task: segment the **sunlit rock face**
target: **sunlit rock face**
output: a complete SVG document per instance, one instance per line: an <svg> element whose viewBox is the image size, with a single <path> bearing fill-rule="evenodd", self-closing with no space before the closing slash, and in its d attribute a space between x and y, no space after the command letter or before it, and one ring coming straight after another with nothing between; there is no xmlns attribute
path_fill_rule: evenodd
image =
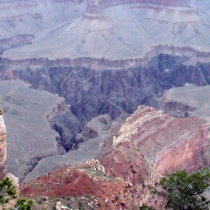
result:
<svg viewBox="0 0 210 210"><path fill-rule="evenodd" d="M175 118L169 115L162 113L162 111L156 111L154 108L150 107L141 106L126 121L121 127L116 138L114 136L113 143L113 149L118 149L127 145L132 145L136 147L139 154L148 160L153 169L160 174L170 173L177 170L184 169L189 171L193 171L204 165L209 165L208 160L207 153L203 151L208 147L209 127L206 125L204 120L196 118ZM201 162L198 161L198 156L202 157L202 153L206 155L201 158ZM193 162L193 158L195 158L195 162Z"/></svg>
<svg viewBox="0 0 210 210"><path fill-rule="evenodd" d="M6 140L6 128L4 123L3 114L2 110L0 110L0 181L6 174L6 153L7 149Z"/></svg>

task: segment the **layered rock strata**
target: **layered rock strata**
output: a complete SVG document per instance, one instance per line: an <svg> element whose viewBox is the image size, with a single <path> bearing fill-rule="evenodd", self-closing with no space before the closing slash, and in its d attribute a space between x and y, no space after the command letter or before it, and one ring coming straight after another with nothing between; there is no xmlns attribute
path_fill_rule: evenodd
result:
<svg viewBox="0 0 210 210"><path fill-rule="evenodd" d="M135 113L131 115L121 127L118 133L118 135L113 138L113 146L107 154L100 159L107 172L117 177L120 177L133 183L135 193L133 194L135 202L138 202L144 199L148 191L148 186L157 183L160 177L166 174L185 169L190 172L195 171L205 166L210 166L210 155L209 151L210 145L209 140L210 130L209 125L206 125L204 120L196 118L175 118L166 114L163 114L162 111L156 111L153 107L140 106Z"/></svg>
<svg viewBox="0 0 210 210"><path fill-rule="evenodd" d="M164 89L168 89L172 86L180 86L188 82L198 85L204 85L209 83L209 63L198 63L194 66L185 64L189 61L188 55L192 59L204 60L208 59L208 53L203 53L187 48L176 48L159 46L159 51L156 47L157 53L164 52L168 53L173 51L174 55L159 54L149 59L148 60L148 66L140 67L138 62L134 62L135 68L128 68L130 61L115 61L88 59L89 58L70 60L66 59L54 61L46 59L36 59L20 61L11 61L4 59L1 60L2 65L1 74L1 79L20 79L31 83L34 88L41 89L46 89L54 93L57 93L65 97L74 115L66 115L64 112L62 117L57 116L58 121L52 121L52 127L59 132L62 140L62 144L67 150L71 149L75 141L76 134L82 132L82 126L90 119L100 114L108 113L112 120L117 118L121 113L125 112L132 113L135 108L140 104L145 103L156 104L153 100L157 95L161 95ZM38 174L32 176L47 173L44 169L50 166L52 170L64 164L69 164L81 162L84 158L79 159L76 157L89 157L83 153L89 143L94 141L90 140L85 146L79 146L83 151L73 150L72 155L56 156L47 158L42 168L37 165ZM23 164L23 168L17 166L21 173L28 173L30 166ZM78 142L86 141L86 137L78 138ZM97 66L97 62L103 67L100 71ZM181 53L185 53L188 57L181 57ZM177 74L183 75L177 78ZM56 108L53 116L57 113ZM34 164L39 160L35 159ZM70 162L69 157L73 157ZM50 164L52 161L54 165Z"/></svg>
<svg viewBox="0 0 210 210"><path fill-rule="evenodd" d="M207 52L209 51L210 47L208 36L209 32L209 21L208 23L209 10L204 7L202 1L199 5L194 2L188 3L188 1L168 0L152 0L148 1L142 0L133 1L127 0L106 1L92 0L87 2L73 1L65 1L65 3L51 2L47 4L34 6L35 12L39 6L43 10L38 14L29 14L35 26L40 22L41 31L36 27L32 29L31 35L35 36L28 45L17 47L4 52L3 57L15 60L22 59L31 59L39 57L53 59L90 57L99 59L103 58L120 60L121 59L130 59L142 57L149 52L152 47L160 45L172 45L176 47L184 47L188 46ZM17 22L12 18L12 27L15 28L21 27L21 20L27 23L27 18L21 15ZM24 34L30 34L30 30L28 27L23 27ZM44 11L49 8L50 15L46 15ZM210 3L206 3L208 7ZM28 43L21 43L23 45Z"/></svg>
<svg viewBox="0 0 210 210"><path fill-rule="evenodd" d="M198 86L210 84L209 75L210 64L209 59L209 53L200 52L188 47L183 48L170 46L160 46L156 47L142 59L119 60L97 59L88 58L51 60L47 59L34 59L13 61L6 59L0 59L1 64L0 77L3 80L22 80L31 84L33 88L47 90L53 93L56 93L65 98L70 107L72 114L57 116L52 126L60 134L62 141L62 145L68 150L72 148L76 134L80 132L85 124L94 117L104 114L109 114L112 120L117 118L121 113L126 112L130 114L141 104L146 104L158 107L157 95L159 96L166 90L174 86L182 86L187 82Z"/></svg>
<svg viewBox="0 0 210 210"><path fill-rule="evenodd" d="M97 201L100 201L101 207L96 203L94 204L97 209L104 208L104 204L108 208L113 208L118 206L119 209L129 209L131 203L136 206L151 199L148 192L150 187L155 185L163 175L184 169L190 172L195 171L205 166L210 166L210 155L209 151L210 145L209 140L210 132L209 125L205 124L205 120L196 118L175 118L156 110L152 107L140 106L125 122L118 131L118 133L113 139L111 147L105 149L101 148L103 152L98 154L99 160L91 160L78 166L59 169L28 183L24 183L21 188L21 192L28 197L32 196L46 196L51 197L74 196L78 197L87 194L94 196ZM98 193L101 189L103 185L103 193ZM83 200L87 200L84 196Z"/></svg>
<svg viewBox="0 0 210 210"><path fill-rule="evenodd" d="M3 116L3 112L0 108L0 180L5 177L6 173L6 155L7 151L6 136L6 128L4 122Z"/></svg>
<svg viewBox="0 0 210 210"><path fill-rule="evenodd" d="M185 0L181 1L175 0L107 0L100 0L100 4L103 8L106 7L117 5L128 4L137 4L135 3L142 4L146 4L153 5L164 6L181 7L190 7L189 2Z"/></svg>

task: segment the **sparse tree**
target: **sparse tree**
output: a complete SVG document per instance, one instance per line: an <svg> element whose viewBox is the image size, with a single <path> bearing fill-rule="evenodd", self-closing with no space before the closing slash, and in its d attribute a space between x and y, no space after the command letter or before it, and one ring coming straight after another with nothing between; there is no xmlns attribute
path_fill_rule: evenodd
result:
<svg viewBox="0 0 210 210"><path fill-rule="evenodd" d="M22 199L18 199L17 204L14 206L19 210L32 210L33 205L33 201L31 200Z"/></svg>
<svg viewBox="0 0 210 210"><path fill-rule="evenodd" d="M0 207L5 205L5 204L9 203L10 200L13 200L17 198L16 194L17 192L17 191L11 180L10 181L9 177L5 177L0 183ZM15 209L22 210L31 210L33 205L33 201L31 200L22 199L18 199L16 205L15 204Z"/></svg>
<svg viewBox="0 0 210 210"><path fill-rule="evenodd" d="M7 177L3 179L0 183L0 205L2 205L6 204L11 200L16 198L16 189L14 185L13 185L11 180Z"/></svg>
<svg viewBox="0 0 210 210"><path fill-rule="evenodd" d="M152 189L151 192L156 195L161 196L166 199L166 204L165 209L182 210L209 210L210 202L204 194L210 184L210 170L207 168L203 168L203 169L193 174L189 174L185 171L178 171L170 175L166 175L160 182L157 187ZM139 209L148 209L151 207L143 206Z"/></svg>

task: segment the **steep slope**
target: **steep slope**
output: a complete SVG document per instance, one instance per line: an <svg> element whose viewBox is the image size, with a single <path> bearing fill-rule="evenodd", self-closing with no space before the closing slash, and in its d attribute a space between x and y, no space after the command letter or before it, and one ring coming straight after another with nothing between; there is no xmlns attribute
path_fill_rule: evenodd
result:
<svg viewBox="0 0 210 210"><path fill-rule="evenodd" d="M11 172L21 180L22 180L27 173L35 166L39 159L52 155L58 154L60 153L59 140L59 135L49 127L49 122L55 114L65 108L65 104L64 99L45 91L38 91L30 88L30 85L19 81L0 81L0 87L1 91L0 94L1 106L4 111L5 122L7 126L7 133L8 131L7 140L8 147L7 156L7 167L9 172ZM2 146L4 149L5 145L5 139L3 139ZM2 128L2 135L5 135L5 129ZM2 161L5 162L5 156ZM3 151L2 154L6 154Z"/></svg>
<svg viewBox="0 0 210 210"><path fill-rule="evenodd" d="M131 191L132 193L132 183L125 182L121 179L108 176L105 174L104 167L96 160L91 160L79 165L75 167L66 167L58 169L47 175L41 176L38 179L30 181L26 183L22 183L20 187L21 189L21 194L27 197L35 199L35 206L39 209L44 209L48 210L55 208L57 199L59 199L63 205L64 209L68 208L75 209L102 209L100 210L109 209L129 209L132 204Z"/></svg>
<svg viewBox="0 0 210 210"><path fill-rule="evenodd" d="M74 19L83 13L86 7L86 3L81 4L81 1L60 1L60 2L48 0L17 0L7 1L1 0L0 3L0 41L1 45L0 49L0 53L8 49L20 46L27 44L31 44L31 40L39 33L43 32L43 31L54 26L58 27L59 24L65 22L67 18L69 21Z"/></svg>
<svg viewBox="0 0 210 210"><path fill-rule="evenodd" d="M134 194L133 194L135 202L140 202L146 198L149 186L154 185L162 175L184 169L190 172L200 169L201 167L210 165L209 140L208 141L210 132L209 125L206 125L204 120L195 118L175 118L165 114L150 107L140 106L125 122L121 127L118 133L118 135L113 138L113 144L109 151L98 157L106 170L107 174L113 175L116 177L120 177L134 184Z"/></svg>
<svg viewBox="0 0 210 210"><path fill-rule="evenodd" d="M92 207L98 209L130 209L131 203L134 209L138 209L138 205L144 202L153 202L149 196L149 188L157 183L161 177L167 173L171 173L177 170L185 169L190 172L195 171L204 166L210 166L209 157L210 159L209 146L210 148L209 138L210 132L209 125L205 124L205 120L194 118L186 118L182 119L173 117L162 113L161 111L156 111L153 107L140 106L125 122L120 128L116 136L112 139L111 136L105 140L100 152L97 156L100 160L101 164L96 160L92 160L74 167L67 167L58 169L27 183L21 184L21 193L28 197L32 197L39 202L41 198L47 196L48 202L42 204L49 209L55 198L59 197L64 204L77 209L78 202L76 205L74 199L83 203L85 209L91 208L87 202L91 203ZM112 145L109 144L111 139Z"/></svg>
<svg viewBox="0 0 210 210"><path fill-rule="evenodd" d="M6 51L3 56L11 59L0 59L0 79L5 80L22 80L31 84L33 88L46 90L64 97L69 105L70 113L62 113L53 118L51 125L60 135L62 146L68 151L74 148L76 141L76 135L82 131L84 126L94 118L100 115L109 114L111 120L115 120L120 116L133 113L140 104L145 104L159 107L159 98L165 90L175 86L183 86L186 82L198 85L205 85L210 84L209 75L209 50L210 46L209 37L209 19L208 2L186 1L171 0L131 1L124 0L120 1L80 1L75 0L33 1L15 1L1 1L0 7L2 11L0 20L2 52L12 47L16 49ZM89 144L79 145L79 150L74 150L71 155L47 157L44 164L48 166L52 159L54 164L50 165L52 170L62 164L69 164L78 162L89 156L83 152L96 140L90 139ZM98 138L96 149L104 138ZM29 171L28 165L21 170ZM94 152L90 151L90 157L94 157ZM17 47L26 44L31 44L23 47ZM81 160L76 159L81 155ZM104 135L104 129L100 134ZM68 157L76 157L72 160ZM53 155L58 153L52 151ZM36 170L40 169L38 164ZM43 167L40 168L43 174Z"/></svg>
<svg viewBox="0 0 210 210"><path fill-rule="evenodd" d="M111 132L111 128L112 128L114 123L112 123L108 114L91 119L91 121L86 124L82 132L76 135L74 141L72 149L66 153L61 155L52 155L49 157L44 158L38 162L38 163L30 173L25 177L24 182L34 179L41 175L46 174L54 170L63 166L73 166L89 160L95 157L104 141Z"/></svg>
<svg viewBox="0 0 210 210"><path fill-rule="evenodd" d="M59 133L62 146L68 151L73 149L76 142L75 138L77 134L81 132L86 124L99 115L108 114L112 121L125 114L132 114L140 104L145 104L160 107L161 102L159 98L164 91L174 86L183 86L186 82L200 86L210 84L209 75L209 53L200 52L188 47L184 48L159 45L152 50L143 59L117 60L83 58L71 60L72 59L61 59L52 61L47 59L36 59L12 61L7 59L1 59L0 78L3 80L22 80L31 84L33 88L45 90L58 94L66 99L69 111L58 115L52 119L51 127ZM95 140L92 139L84 144L79 144L79 150L75 150L65 155L48 157L37 165L35 171L31 173L30 179L39 175L55 169L61 165L75 164L79 162L84 161L84 157L94 157L94 153L90 146ZM104 140L107 133L103 130L102 135L94 146L98 148L99 144ZM121 117L121 122L125 119ZM25 168L23 170L25 174ZM53 164L48 163L53 162Z"/></svg>
<svg viewBox="0 0 210 210"><path fill-rule="evenodd" d="M50 23L46 30L42 30L35 34L35 38L31 41L31 45L15 48L4 53L2 56L13 59L26 59L30 58L43 57L51 59L64 58L90 57L97 58L121 59L136 58L141 57L153 47L160 44L165 45L172 45L181 47L185 46L189 46L202 51L209 51L210 47L210 42L208 37L210 24L209 19L209 11L204 9L202 3L201 6L191 1L191 5L186 1L173 0L175 1L95 1L88 1L88 7L85 2L79 3L72 3L68 8L74 8L73 5L78 5L78 11L74 17L66 15L65 20L58 25L50 28ZM55 4L51 3L53 9Z"/></svg>
<svg viewBox="0 0 210 210"><path fill-rule="evenodd" d="M171 89L165 92L163 96L163 105L164 111L173 115L180 117L196 117L204 119L208 122L210 122L209 112L210 104L210 94L209 96L210 87L209 85L201 87L198 87L190 84L186 84L184 87L174 88Z"/></svg>

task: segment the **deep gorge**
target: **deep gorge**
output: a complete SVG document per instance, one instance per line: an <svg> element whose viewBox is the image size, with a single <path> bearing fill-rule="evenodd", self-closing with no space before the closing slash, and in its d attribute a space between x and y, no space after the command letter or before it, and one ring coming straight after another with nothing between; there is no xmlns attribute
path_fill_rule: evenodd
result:
<svg viewBox="0 0 210 210"><path fill-rule="evenodd" d="M67 151L71 149L74 142L75 135L80 132L85 124L93 118L100 115L108 113L113 120L120 116L121 113L125 112L129 114L133 113L139 105L149 105L158 109L162 107L159 99L164 91L174 87L178 87L183 86L187 83L193 84L199 86L210 84L210 63L206 62L197 62L193 65L185 64L192 58L189 56L173 55L161 53L150 58L146 64L129 67L123 64L121 68L119 61L117 68L109 65L111 64L102 65L96 68L92 67L83 61L75 63L59 61L53 62L46 59L37 59L31 64L26 61L11 61L7 59L1 59L0 80L21 80L30 84L36 89L46 90L65 98L66 102L70 107L68 111L61 113L52 120L51 127L57 131L60 135L62 144Z"/></svg>

